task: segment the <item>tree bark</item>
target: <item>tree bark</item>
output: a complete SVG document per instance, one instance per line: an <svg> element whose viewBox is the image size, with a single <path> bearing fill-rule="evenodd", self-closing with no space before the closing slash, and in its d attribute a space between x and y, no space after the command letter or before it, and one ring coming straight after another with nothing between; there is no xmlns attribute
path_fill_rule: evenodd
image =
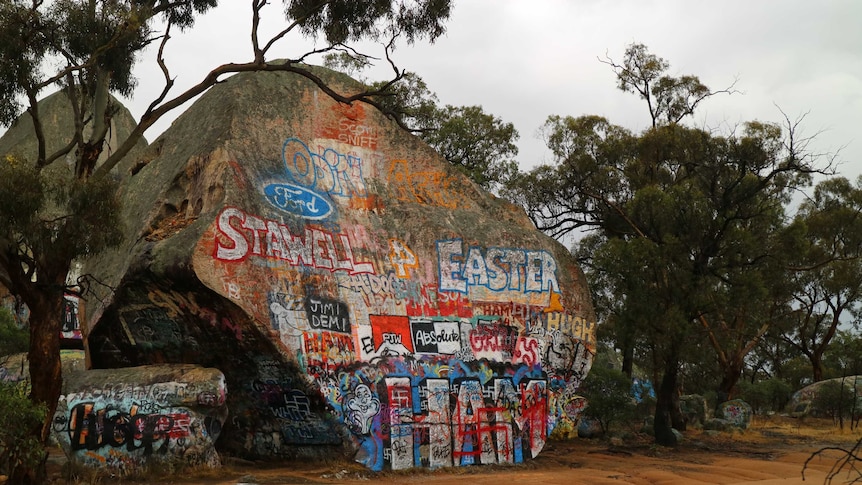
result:
<svg viewBox="0 0 862 485"><path fill-rule="evenodd" d="M672 430L674 426L674 422L679 419L674 417L679 415L679 401L677 393L678 385L678 358L671 358L665 361L665 368L657 394L656 409L654 423L654 431L656 443L662 446L672 447L677 445L677 439Z"/></svg>
<svg viewBox="0 0 862 485"><path fill-rule="evenodd" d="M64 297L61 285L57 291L51 291L36 297L37 304L30 305L30 343L28 356L31 385L30 400L36 404L45 404L47 412L39 435L43 443L47 443L48 435L62 387L62 377L60 355L60 334L63 317L63 311Z"/></svg>
<svg viewBox="0 0 862 485"><path fill-rule="evenodd" d="M809 359L812 365L812 369L813 381L816 382L823 380L823 373L822 354L814 350L810 355Z"/></svg>
<svg viewBox="0 0 862 485"><path fill-rule="evenodd" d="M717 393L720 401L716 404L732 399L735 395L735 389L742 373L742 358L738 359L734 359L733 362L727 363L722 370L722 378L717 389Z"/></svg>

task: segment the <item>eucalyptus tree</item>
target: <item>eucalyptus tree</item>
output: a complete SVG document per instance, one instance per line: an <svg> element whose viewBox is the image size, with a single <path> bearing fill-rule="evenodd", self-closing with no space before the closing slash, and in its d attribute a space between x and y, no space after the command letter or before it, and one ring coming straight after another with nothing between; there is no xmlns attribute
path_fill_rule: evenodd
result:
<svg viewBox="0 0 862 485"><path fill-rule="evenodd" d="M431 146L445 159L486 190L498 190L505 186L518 172L516 157L518 153L517 141L520 136L513 124L485 111L481 106L466 106L440 105L436 94L430 90L424 80L415 73L406 72L401 83L394 84L384 81L371 83L371 88L381 91L377 98L384 108L400 118L404 125ZM354 75L359 74L367 65L364 58L346 53L327 57L327 66Z"/></svg>
<svg viewBox="0 0 862 485"><path fill-rule="evenodd" d="M818 183L811 198L803 202L793 223L799 239L793 270L788 279L795 285L791 316L777 333L783 341L809 360L811 367L811 376L815 382L824 379L824 356L842 325L858 327L862 313L862 178L854 185L844 177L835 177Z"/></svg>
<svg viewBox="0 0 862 485"><path fill-rule="evenodd" d="M818 168L790 125L786 131L776 124L750 122L725 135L683 124L708 97L733 90L711 91L694 76L667 76L668 63L637 44L628 47L623 64L608 62L616 72L619 88L639 95L646 103L652 125L638 134L598 116L549 117L543 129L556 164L540 166L516 178L505 194L523 206L538 228L559 239L575 231L587 232L577 252L591 279L601 281L624 355L633 356L635 348L647 348L659 376L655 425L657 443L675 444L671 428L685 429L676 402L681 369L692 350L710 346L724 375L719 388L728 393L739 377L745 357L783 310L788 297L780 282L784 255L785 206L794 192L810 183L811 174L829 167Z"/></svg>
<svg viewBox="0 0 862 485"><path fill-rule="evenodd" d="M9 125L24 111L23 122L31 123L38 144L34 155L0 152L0 222L5 227L0 237L0 282L29 306L31 400L47 405L49 412L40 436L45 440L61 388L59 340L64 290L72 261L117 243L121 237L112 171L158 119L197 96L231 73L255 71L289 71L310 79L328 95L342 103L362 102L383 108L373 90L355 93L337 93L303 64L311 55L348 49L350 43L367 39L388 42L386 52L394 73L387 86L397 83L404 74L388 57L394 38L410 42L422 39L434 40L442 34L452 6L450 0L381 1L377 0L284 0L284 27L270 38L262 37L258 27L265 15L280 15L267 0L248 0L251 16L248 34L250 58L247 62L221 64L204 74L198 83L181 92L174 92L174 79L164 57L173 31L192 28L197 17L218 6L218 0L7 0L0 3L0 124ZM164 75L162 90L137 121L129 136L107 151L106 138L117 108L111 94L133 95L137 82L133 68L153 45L151 62L156 63ZM58 149L49 151L38 97L53 90L62 90L68 96L73 123ZM283 48L293 34L315 37L319 47L287 57ZM73 167L69 176L62 180L45 176L49 168L67 164ZM271 62L274 56L285 60Z"/></svg>

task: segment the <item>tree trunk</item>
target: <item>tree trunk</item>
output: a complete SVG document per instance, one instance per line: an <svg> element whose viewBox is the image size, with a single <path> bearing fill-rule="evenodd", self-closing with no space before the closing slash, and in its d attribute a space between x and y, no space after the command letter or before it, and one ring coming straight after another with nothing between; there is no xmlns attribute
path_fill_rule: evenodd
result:
<svg viewBox="0 0 862 485"><path fill-rule="evenodd" d="M718 402L716 404L720 404L733 398L735 394L735 389L742 373L742 359L734 359L733 363L728 363L722 370L722 378L717 389Z"/></svg>
<svg viewBox="0 0 862 485"><path fill-rule="evenodd" d="M37 305L30 305L30 344L28 358L31 383L30 399L36 404L45 404L47 411L46 417L39 434L43 443L46 443L62 387L62 377L60 355L60 334L63 317L63 291L59 289L37 296Z"/></svg>
<svg viewBox="0 0 862 485"><path fill-rule="evenodd" d="M812 369L813 381L816 382L823 380L823 372L822 355L817 352L812 352L809 359L812 365Z"/></svg>
<svg viewBox="0 0 862 485"><path fill-rule="evenodd" d="M674 423L678 420L680 415L679 408L679 400L677 392L678 384L678 366L676 358L666 360L664 372L657 394L656 409L654 423L654 430L656 443L662 446L675 446L677 443L677 439L672 430Z"/></svg>
<svg viewBox="0 0 862 485"><path fill-rule="evenodd" d="M625 374L631 379L633 375L634 359L634 346L632 342L629 341L633 339L626 338L625 341L624 347L622 350L622 357L621 371Z"/></svg>

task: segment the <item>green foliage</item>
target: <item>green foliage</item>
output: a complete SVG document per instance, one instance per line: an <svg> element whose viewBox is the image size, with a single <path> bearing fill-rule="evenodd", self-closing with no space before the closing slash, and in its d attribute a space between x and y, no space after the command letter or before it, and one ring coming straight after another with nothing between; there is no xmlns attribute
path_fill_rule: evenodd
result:
<svg viewBox="0 0 862 485"><path fill-rule="evenodd" d="M652 120L651 126L637 134L597 116L550 116L542 130L556 162L517 176L503 194L523 206L537 228L558 239L577 231L588 231L575 250L596 296L597 313L612 323L613 339L627 359L641 358L643 364L663 375L658 388L656 432L668 437L673 416L673 395L686 373L694 367L705 370L716 364L717 394L730 394L747 363L746 358L769 329L787 316L793 300L793 280L788 273L794 248L802 245L787 226L785 209L792 195L810 184L812 173L829 171L817 166L815 158L801 151L795 125L788 123L787 130L772 123L751 122L727 134L683 124L701 102L722 91L711 91L694 76L669 76L669 64L638 43L627 48L622 65L607 61L616 74L619 88L643 98Z"/></svg>
<svg viewBox="0 0 862 485"><path fill-rule="evenodd" d="M739 397L751 405L755 413L759 414L772 411L779 412L783 410L789 402L793 389L790 384L780 379L775 378L754 382L744 381L740 381L738 385L739 393Z"/></svg>
<svg viewBox="0 0 862 485"><path fill-rule="evenodd" d="M29 343L29 332L27 328L19 327L12 313L4 307L0 307L0 358L14 354L27 352Z"/></svg>
<svg viewBox="0 0 862 485"><path fill-rule="evenodd" d="M53 2L32 2L20 0L10 0L0 4L0 108L0 124L10 124L21 111L21 100L36 94L51 82L44 83L43 69L50 58L59 58L68 66L86 66L86 68L69 70L70 74L77 73L79 83L89 96L97 96L96 91L105 87L125 95L131 95L136 83L131 71L137 56L152 40L151 22L159 16L182 28L192 26L195 14L204 12L217 4L217 0L184 0L178 1L158 0L123 2L102 0L90 2L71 0L60 0Z"/></svg>
<svg viewBox="0 0 862 485"><path fill-rule="evenodd" d="M587 400L587 406L583 414L598 421L604 433L608 433L613 422L624 422L634 417L635 403L630 393L631 389L631 380L622 372L604 365L594 365L582 385L581 392Z"/></svg>
<svg viewBox="0 0 862 485"><path fill-rule="evenodd" d="M433 147L450 163L456 166L480 186L490 189L503 185L517 173L517 163L514 158L519 150L514 143L519 136L512 123L505 123L499 118L484 112L481 106L465 106L457 107L448 105L436 111L435 118L436 129L420 134L422 138Z"/></svg>
<svg viewBox="0 0 862 485"><path fill-rule="evenodd" d="M120 202L117 192L117 182L109 179L50 179L31 164L7 154L0 162L0 193L16 195L6 199L6 203L0 205L0 223L14 239L0 236L0 247L7 243L11 251L23 251L22 257L25 261L33 254L50 254L71 259L89 255L118 244L122 237L122 222L120 218ZM62 241L61 247L56 247L58 241Z"/></svg>
<svg viewBox="0 0 862 485"><path fill-rule="evenodd" d="M852 347L860 348L846 335L838 345L846 350L835 349L830 363L826 354L834 337L841 335L838 330L844 321L856 322L862 314L862 219L858 216L862 208L862 179L854 185L842 176L823 180L816 185L813 196L803 202L788 231L788 246L795 250L787 252L793 257L790 265L794 268L785 279L791 283L797 310L790 313L772 336L788 343L799 353L807 357L811 368L811 376L815 382L829 377L827 365L832 365L836 376L853 371L854 367L862 371L858 357L853 357Z"/></svg>
<svg viewBox="0 0 862 485"><path fill-rule="evenodd" d="M336 0L328 2L322 2L318 0L290 0L285 2L287 16L293 19L302 20L301 29L305 35L314 36L321 34L329 44L341 44L366 38L376 39L383 36L403 35L409 43L426 36L432 41L445 32L444 22L448 19L451 9L451 0L420 0L409 2L398 2L374 0Z"/></svg>
<svg viewBox="0 0 862 485"><path fill-rule="evenodd" d="M359 55L353 55L350 53L342 51L335 53L329 53L324 56L324 66L330 69L341 72L349 76L358 78L363 70L372 65L368 57Z"/></svg>
<svg viewBox="0 0 862 485"><path fill-rule="evenodd" d="M827 370L825 377L828 378L862 375L862 338L857 331L845 330L839 329L824 355L824 365Z"/></svg>
<svg viewBox="0 0 862 485"><path fill-rule="evenodd" d="M37 169L31 164L10 154L0 157L0 194L15 194L15 197L4 197L4 203L0 205L0 225L8 231L25 233L31 230L38 220L38 213L43 207L46 202L46 188L44 182Z"/></svg>
<svg viewBox="0 0 862 485"><path fill-rule="evenodd" d="M481 106L439 106L436 94L429 90L423 79L414 73L407 72L399 82L392 84L385 82L372 83L371 87L386 93L375 98L386 112L398 117L405 125L416 131L419 136L436 150L449 162L486 190L494 190L507 185L517 172L517 163L514 158L519 151L516 145L519 135L513 124L485 112ZM330 58L330 67L344 69L354 69L362 65L361 60L349 60L340 56Z"/></svg>
<svg viewBox="0 0 862 485"><path fill-rule="evenodd" d="M375 82L370 85L371 89L385 93L374 98L379 102L384 111L402 120L405 125L420 132L434 129L435 121L438 111L436 94L429 90L423 79L413 72L405 72L399 81L395 83L384 81Z"/></svg>
<svg viewBox="0 0 862 485"><path fill-rule="evenodd" d="M831 417L836 421L851 417L852 414L858 415L862 411L857 403L857 397L849 386L843 383L839 380L825 381L817 390L813 400L811 410L812 414Z"/></svg>
<svg viewBox="0 0 862 485"><path fill-rule="evenodd" d="M44 460L46 453L38 437L38 433L47 412L44 406L34 406L27 397L23 387L16 385L0 382L0 473L12 477L19 477L21 473L37 469Z"/></svg>
<svg viewBox="0 0 862 485"><path fill-rule="evenodd" d="M637 94L647 103L654 126L661 123L667 124L678 123L685 117L693 114L694 110L699 103L713 94L696 76L688 75L673 77L666 74L670 66L667 61L649 52L645 44L633 43L626 50L622 66L609 61L617 75L618 88L623 91Z"/></svg>

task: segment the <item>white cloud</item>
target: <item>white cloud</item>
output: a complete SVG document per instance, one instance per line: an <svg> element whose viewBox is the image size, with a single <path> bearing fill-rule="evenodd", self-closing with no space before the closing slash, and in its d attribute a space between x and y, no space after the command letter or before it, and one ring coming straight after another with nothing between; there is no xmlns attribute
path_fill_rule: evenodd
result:
<svg viewBox="0 0 862 485"><path fill-rule="evenodd" d="M694 74L713 89L722 89L737 80L736 88L745 94L717 97L704 104L697 120L710 126L733 125L746 120L781 121L777 105L793 118L808 112L805 125L808 134L823 130L816 142L816 151L829 151L845 146L843 174L853 179L862 172L862 42L862 2L854 0L726 0L722 2L694 2L687 0L458 0L445 36L433 44L400 45L394 55L399 67L418 73L444 104L483 106L487 111L515 124L521 135L521 161L524 169L548 158L548 152L534 134L549 115L597 114L635 130L647 126L647 110L634 96L617 90L611 70L597 60L606 54L619 61L628 43L641 42L670 62L674 74ZM251 20L249 2L223 0L217 9L199 19L192 31L174 32L166 55L179 90L198 82L210 69L224 62L245 62L251 59L249 32ZM141 61L137 72L141 83L129 108L138 116L162 87L161 75L149 56ZM269 59L301 56L314 42L294 36L277 44ZM280 2L272 2L262 28L268 35L282 27ZM366 75L372 79L382 79L392 73L384 61ZM151 140L170 123L166 119L146 134ZM362 46L372 54L382 56L380 47Z"/></svg>

